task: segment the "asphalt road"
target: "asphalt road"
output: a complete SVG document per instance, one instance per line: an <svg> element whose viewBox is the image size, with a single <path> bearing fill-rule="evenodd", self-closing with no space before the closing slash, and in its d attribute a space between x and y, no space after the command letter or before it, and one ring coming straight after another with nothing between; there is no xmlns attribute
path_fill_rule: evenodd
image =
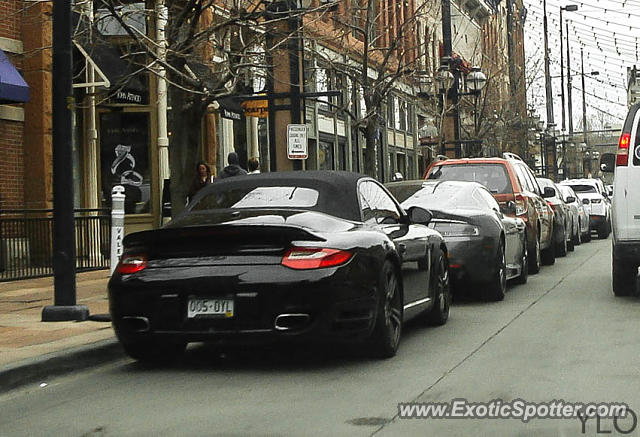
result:
<svg viewBox="0 0 640 437"><path fill-rule="evenodd" d="M557 436L583 435L580 419L535 419L525 423L516 419L398 419L398 402L447 402L459 397L482 403L495 399L546 402L559 399L577 402L624 402L640 413L640 374L637 363L640 346L640 298L615 298L611 291L611 241L593 240L530 278L525 286L512 285L504 301L496 303L474 301L456 302L449 321L444 327L430 328L415 324L407 328L397 357L382 361L367 359L349 350L231 351L222 357L219 352L197 345L191 347L183 362L165 369L146 369L129 360L48 382L46 387L28 387L0 398L0 436L12 436L239 435L350 435L514 436L518 435ZM596 419L586 421L585 435L598 435ZM599 431L615 431L612 419L602 419ZM618 422L620 430L629 430L633 424L629 418ZM630 434L640 435L640 425Z"/></svg>

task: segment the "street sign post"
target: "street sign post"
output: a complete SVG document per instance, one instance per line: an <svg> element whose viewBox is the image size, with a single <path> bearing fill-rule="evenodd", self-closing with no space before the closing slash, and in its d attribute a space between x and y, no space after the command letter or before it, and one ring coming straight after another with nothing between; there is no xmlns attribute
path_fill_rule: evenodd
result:
<svg viewBox="0 0 640 437"><path fill-rule="evenodd" d="M289 124L287 127L287 142L288 158L291 160L303 160L308 158L308 151L307 128L306 124Z"/></svg>

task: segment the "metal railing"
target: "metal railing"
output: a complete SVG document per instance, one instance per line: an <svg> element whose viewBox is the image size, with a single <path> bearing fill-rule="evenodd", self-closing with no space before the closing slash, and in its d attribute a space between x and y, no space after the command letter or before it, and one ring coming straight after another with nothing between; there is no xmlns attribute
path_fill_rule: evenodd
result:
<svg viewBox="0 0 640 437"><path fill-rule="evenodd" d="M18 280L53 275L53 209L23 209L21 210L0 210L0 281ZM78 272L109 268L110 225L110 209L75 209L76 269Z"/></svg>

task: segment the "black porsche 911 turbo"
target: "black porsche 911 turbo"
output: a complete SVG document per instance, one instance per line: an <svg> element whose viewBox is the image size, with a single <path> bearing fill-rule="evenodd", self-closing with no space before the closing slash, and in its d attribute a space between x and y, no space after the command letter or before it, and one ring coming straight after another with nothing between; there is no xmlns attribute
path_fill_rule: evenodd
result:
<svg viewBox="0 0 640 437"><path fill-rule="evenodd" d="M387 187L404 208L421 207L429 210L433 217L429 225L442 234L449 250L451 275L454 293L459 292L463 283L481 284L481 294L488 300L503 300L507 282L510 278L525 284L528 275L525 227L523 220L503 215L498 204L491 193L483 185L473 182L449 181L407 181L387 184Z"/></svg>
<svg viewBox="0 0 640 437"><path fill-rule="evenodd" d="M383 186L373 179L356 173L320 171L306 171L240 176L216 182L202 189L188 206L185 213L159 229L134 233L125 237L123 255L108 284L110 312L117 337L131 357L144 361L164 360L181 354L188 342L258 343L286 341L309 342L361 342L376 357L389 357L396 354L404 321L419 316L434 325L445 324L449 315L450 297L447 249L440 234L426 226L431 218L429 211L416 207L404 211Z"/></svg>

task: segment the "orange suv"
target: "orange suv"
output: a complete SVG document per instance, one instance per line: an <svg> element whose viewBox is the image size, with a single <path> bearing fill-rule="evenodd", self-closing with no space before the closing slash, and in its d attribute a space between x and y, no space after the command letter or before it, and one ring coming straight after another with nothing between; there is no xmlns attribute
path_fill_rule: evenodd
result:
<svg viewBox="0 0 640 437"><path fill-rule="evenodd" d="M555 260L555 246L553 242L553 211L543 197L553 197L553 193L547 193L541 189L532 172L522 159L511 153L505 153L503 158L488 158L446 159L432 163L426 171L425 179L432 180L445 180L472 181L480 183L489 189L505 214L512 217L520 218L525 221L528 245L529 273L538 273L541 264L553 264Z"/></svg>

